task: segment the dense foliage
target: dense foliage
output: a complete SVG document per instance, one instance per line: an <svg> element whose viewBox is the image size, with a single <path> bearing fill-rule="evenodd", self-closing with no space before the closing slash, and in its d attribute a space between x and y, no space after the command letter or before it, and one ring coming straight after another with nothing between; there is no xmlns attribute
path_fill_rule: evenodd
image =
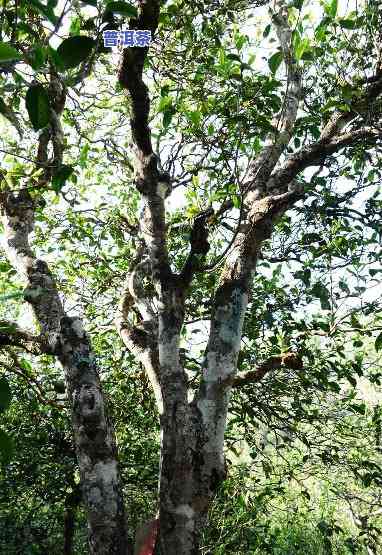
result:
<svg viewBox="0 0 382 555"><path fill-rule="evenodd" d="M287 5L292 51L302 75L299 107L291 135L275 170L319 141L323 129L339 113L351 138L332 151L320 153L295 176L302 194L275 220L273 234L261 243L237 361L240 380L234 383L225 438L227 480L219 485L201 547L202 554L312 554L380 553L382 518L381 381L382 377L381 238L382 12L378 0L345 3L334 0L294 0ZM130 543L139 524L155 515L158 508L157 489L160 448L160 426L153 392L142 363L124 345L113 321L125 282L142 255L144 206L136 178L136 163L132 153L134 109L118 74L121 53L103 46L102 31L133 23L144 2L8 1L0 6L0 36L1 190L28 191L34 203L33 251L51 267L67 315L80 314L89 335L117 439ZM198 253L180 334L180 357L187 374L189 396L198 391L211 317L213 292L219 287L220 272L237 237L244 217L248 167L277 135L288 92L288 61L268 12L269 2L171 0L162 4L156 34L144 61L143 76L149 90L151 138L162 163L159 171L170 176L172 193L166 200L167 247L172 271L180 273L186 265L200 215L208 231L208 248ZM18 335L19 327L35 332L39 325L22 278L6 252L0 254L0 552L7 554L86 553L86 513L81 504L80 479L64 378L56 357ZM155 287L146 274L138 277L147 298L155 298ZM145 321L137 307L131 309L131 324L143 330ZM55 90L55 79L62 84L66 99Z"/></svg>

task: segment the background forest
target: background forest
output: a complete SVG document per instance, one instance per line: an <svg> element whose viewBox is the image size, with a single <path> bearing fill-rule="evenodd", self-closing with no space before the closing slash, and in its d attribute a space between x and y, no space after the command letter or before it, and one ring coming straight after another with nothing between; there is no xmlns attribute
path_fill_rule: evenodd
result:
<svg viewBox="0 0 382 555"><path fill-rule="evenodd" d="M381 86L371 100L362 91L378 62L381 72L381 7L379 1L293 0L287 5L293 53L302 73L299 110L283 157L290 156L316 140L334 113L354 114L380 133L346 145L303 170L298 178L306 193L276 221L272 236L262 243L245 318L237 365L241 378L233 386L225 436L226 477L214 497L200 547L202 555L255 555L382 554L382 473L381 152ZM153 390L141 362L123 344L114 321L124 282L143 248L139 228L143 215L142 196L134 183L131 125L132 108L118 77L120 50L103 47L102 30L120 28L136 18L141 2L5 0L0 3L0 147L2 184L15 190L26 184L36 202L33 249L53 270L67 314L80 314L91 340L117 440L130 543L138 526L156 514L160 447L160 424ZM271 3L242 0L198 1L170 0L162 3L157 30L144 62L144 77L151 98L150 123L153 146L171 180L172 194L166 201L166 227L171 266L179 272L186 263L196 219L207 211L209 234L204 270L195 273L180 337L180 354L191 392L196 390L210 323L211 297L243 214L244 198L237 183L246 183L245 168L272 135L283 110L288 69L268 8ZM37 326L23 282L4 251L0 251L0 553L7 555L79 555L87 552L86 513L81 502L80 479L62 367L51 354L36 353L31 341L9 341L11 321L32 332ZM36 152L50 120L51 74L54 69L66 83L66 103L61 116L62 141L48 145L47 156L56 164L49 173ZM68 48L61 46L69 38L90 37L94 42L79 41ZM143 325L139 311L133 308L132 319L136 326ZM140 283L152 293L152 284L143 276Z"/></svg>

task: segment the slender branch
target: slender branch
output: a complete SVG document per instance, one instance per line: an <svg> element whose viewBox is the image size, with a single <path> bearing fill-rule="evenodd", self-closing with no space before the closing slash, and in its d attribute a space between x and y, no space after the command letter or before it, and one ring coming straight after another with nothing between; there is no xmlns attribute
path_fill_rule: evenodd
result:
<svg viewBox="0 0 382 555"><path fill-rule="evenodd" d="M152 277L158 300L158 353L162 394L167 396L166 406L185 407L187 403L187 378L179 360L179 337L184 318L184 290L178 276L173 274L169 261L166 236L165 199L170 194L170 176L160 171L159 157L153 152L149 122L150 102L148 89L143 80L143 70L148 48L129 48L124 50L118 77L120 85L128 91L131 102L132 117L130 121L136 158L136 179L135 184L142 197L143 208L140 220L140 230L146 244L150 260ZM131 28L150 30L153 36L158 27L160 0L141 0L139 4L139 14L137 20L131 20ZM125 341L128 341L128 332L124 331ZM120 323L124 320L119 316L116 321ZM173 426L174 420L169 419L169 424ZM157 375L152 383L159 381ZM126 299L126 296L122 300L122 306ZM174 383L178 384L175 392Z"/></svg>
<svg viewBox="0 0 382 555"><path fill-rule="evenodd" d="M0 365L6 369L9 372L19 376L28 383L28 384L32 389L41 403L45 405L49 405L62 411L66 407L59 405L56 401L45 398L45 392L44 392L36 378L28 375L22 367L18 364L17 357L12 356L13 360L13 365L9 365L1 361Z"/></svg>
<svg viewBox="0 0 382 555"><path fill-rule="evenodd" d="M55 172L61 167L63 159L63 149L64 137L60 119L60 116L64 108L67 94L66 87L63 81L56 71L51 68L50 73L50 81L48 91L50 102L50 124L40 133L37 156L37 167L41 167L44 171L38 180L38 184L41 188L47 185ZM52 143L53 151L53 155L52 159L48 160L48 147L50 141Z"/></svg>
<svg viewBox="0 0 382 555"><path fill-rule="evenodd" d="M7 258L27 285L23 297L31 304L41 329L41 334L52 352L56 354L64 370L77 456L80 472L84 503L88 515L89 549L91 553L99 552L126 555L126 526L122 490L118 468L115 436L104 398L98 371L91 345L80 318L71 317L66 314L53 276L46 262L37 258L29 243L29 237L33 230L37 202L25 188L15 192L3 185L0 194L1 217L4 229L3 243ZM52 91L51 133L44 138L44 143L39 145L37 163L46 160L46 141L52 138L54 163L61 165L63 138L59 118L65 99L65 91L52 72L51 87L58 87L58 96ZM50 174L44 174L42 184L50 178Z"/></svg>
<svg viewBox="0 0 382 555"><path fill-rule="evenodd" d="M134 143L135 143L142 156L150 156L153 151L151 141L151 132L148 124L149 120L150 102L147 87L143 81L142 77L144 62L147 56L148 48L133 47L124 49L123 55L118 77L120 85L128 90L132 101L132 113L131 126ZM159 19L159 8L160 4L158 0L141 0L138 19L130 22L130 28L150 30L153 36L157 28Z"/></svg>
<svg viewBox="0 0 382 555"><path fill-rule="evenodd" d="M53 354L49 346L45 341L43 336L39 335L39 336L34 335L28 331L20 328L16 323L2 320L0 322L0 348L3 346L11 346L18 347L32 354L38 355L45 354Z"/></svg>
<svg viewBox="0 0 382 555"><path fill-rule="evenodd" d="M292 352L288 352L278 356L271 357L261 364L257 369L241 373L227 381L227 385L232 385L232 387L239 387L250 384L258 383L271 371L282 367L301 370L303 366L302 360L300 356Z"/></svg>
<svg viewBox="0 0 382 555"><path fill-rule="evenodd" d="M213 207L201 213L195 218L192 230L190 236L190 241L191 249L180 275L180 281L187 287L190 283L195 272L199 270L205 270L202 265L205 257L210 249L210 245L208 241L208 230L207 223L209 218L213 216L214 212Z"/></svg>
<svg viewBox="0 0 382 555"><path fill-rule="evenodd" d="M371 144L375 145L375 141L382 138L382 131L369 126L350 131L333 137L329 142L325 137L293 154L282 164L280 168L273 173L267 184L267 189L269 192L285 190L291 182L300 173L309 166L323 165L327 157L338 152L343 148L356 145L361 141L370 141Z"/></svg>
<svg viewBox="0 0 382 555"><path fill-rule="evenodd" d="M118 77L120 85L128 91L132 105L132 117L130 121L136 157L136 168L137 172L136 187L142 195L144 203L143 216L141 223L141 230L149 251L152 267L154 281L164 284L172 275L167 252L164 198L168 195L170 182L169 176L160 172L158 167L159 159L153 152L149 123L150 101L147 87L142 78L144 62L149 48L136 47L124 49ZM138 29L150 30L153 35L158 25L159 17L159 0L141 0L138 20L132 20L130 25Z"/></svg>
<svg viewBox="0 0 382 555"><path fill-rule="evenodd" d="M292 30L288 22L288 8L285 0L275 0L273 11L271 9L272 19L275 26L287 71L287 87L283 105L280 113L274 120L275 132L270 134L260 153L251 164L250 169L252 176L250 191L256 191L259 196L265 191L267 181L282 153L290 141L297 115L301 89L301 71L294 55L291 40L292 34ZM253 195L248 195L250 196L253 201Z"/></svg>
<svg viewBox="0 0 382 555"><path fill-rule="evenodd" d="M121 297L121 300L115 316L115 324L118 332L123 342L128 349L143 365L151 382L155 396L159 413L162 414L163 410L163 402L160 379L160 370L158 346L156 338L157 332L154 335L151 321L143 322L141 326L133 326L129 320L129 314L133 306L135 301L131 294L129 285L127 285Z"/></svg>

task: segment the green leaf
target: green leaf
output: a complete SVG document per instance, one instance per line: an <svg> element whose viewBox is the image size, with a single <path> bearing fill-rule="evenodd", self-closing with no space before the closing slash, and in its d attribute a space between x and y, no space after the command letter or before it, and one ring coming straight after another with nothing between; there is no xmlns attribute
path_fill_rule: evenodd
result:
<svg viewBox="0 0 382 555"><path fill-rule="evenodd" d="M328 289L322 284L318 282L316 282L313 286L310 291L310 294L320 299L321 308L324 310L330 310L329 293Z"/></svg>
<svg viewBox="0 0 382 555"><path fill-rule="evenodd" d="M20 359L19 362L20 367L22 368L29 373L31 373L33 369L33 367L31 363L28 360L24 359Z"/></svg>
<svg viewBox="0 0 382 555"><path fill-rule="evenodd" d="M342 19L342 17L339 21L339 23L342 28L349 29L353 29L357 27L357 21L352 19Z"/></svg>
<svg viewBox="0 0 382 555"><path fill-rule="evenodd" d="M241 59L239 55L233 53L229 53L226 57L228 58L226 59L229 59L241 62Z"/></svg>
<svg viewBox="0 0 382 555"><path fill-rule="evenodd" d="M344 280L340 280L338 284L340 289L348 294L350 294L350 290L347 284Z"/></svg>
<svg viewBox="0 0 382 555"><path fill-rule="evenodd" d="M162 96L158 108L158 112L163 112L167 110L168 108L168 107L172 105L172 97L168 96Z"/></svg>
<svg viewBox="0 0 382 555"><path fill-rule="evenodd" d="M331 381L328 381L328 385L331 391L336 392L334 393L339 393L341 390L341 388L339 384L335 382Z"/></svg>
<svg viewBox="0 0 382 555"><path fill-rule="evenodd" d="M283 59L283 55L281 51L278 51L269 58L268 63L270 69L272 73L276 73L277 70L281 63Z"/></svg>
<svg viewBox="0 0 382 555"><path fill-rule="evenodd" d="M85 168L87 164L88 159L88 155L90 148L89 144L87 142L82 148L80 153L79 164L81 168Z"/></svg>
<svg viewBox="0 0 382 555"><path fill-rule="evenodd" d="M269 34L271 29L271 25L269 23L265 28L263 33L263 37L266 38Z"/></svg>
<svg viewBox="0 0 382 555"><path fill-rule="evenodd" d="M240 209L241 204L241 200L240 197L235 195L235 196L232 197L232 201L235 208Z"/></svg>
<svg viewBox="0 0 382 555"><path fill-rule="evenodd" d="M174 114L174 112L173 108L171 108L163 111L163 115L162 124L165 129L167 129L171 122Z"/></svg>
<svg viewBox="0 0 382 555"><path fill-rule="evenodd" d="M5 378L0 378L0 412L1 412L5 410L9 407L11 401L11 397L12 397L10 388L8 382Z"/></svg>
<svg viewBox="0 0 382 555"><path fill-rule="evenodd" d="M8 333L15 333L16 329L17 331L17 326L15 323L4 321L0 321L0 334L3 333L3 334Z"/></svg>
<svg viewBox="0 0 382 555"><path fill-rule="evenodd" d="M366 411L366 406L364 403L358 404L352 403L354 404L349 405L349 407L352 411L362 415L365 415Z"/></svg>
<svg viewBox="0 0 382 555"><path fill-rule="evenodd" d="M301 280L307 286L309 286L310 282L311 274L311 270L309 269L306 269L297 271L294 273L294 277Z"/></svg>
<svg viewBox="0 0 382 555"><path fill-rule="evenodd" d="M22 55L13 47L9 44L8 43L0 42L0 62L16 61L22 59Z"/></svg>
<svg viewBox="0 0 382 555"><path fill-rule="evenodd" d="M331 309L331 305L328 299L329 298L323 297L321 299L320 297L320 302L322 310L329 310Z"/></svg>
<svg viewBox="0 0 382 555"><path fill-rule="evenodd" d="M160 91L161 97L165 97L169 95L168 94L170 89L170 85L168 84L167 84L163 86Z"/></svg>
<svg viewBox="0 0 382 555"><path fill-rule="evenodd" d="M199 111L195 110L196 111L191 111L187 112L187 117L194 125L198 126L200 123L202 116L202 115Z"/></svg>
<svg viewBox="0 0 382 555"><path fill-rule="evenodd" d="M71 21L71 22L69 30L69 35L73 36L77 36L80 33L81 29L81 19L78 17L74 17Z"/></svg>
<svg viewBox="0 0 382 555"><path fill-rule="evenodd" d="M45 88L40 84L32 84L29 88L26 95L26 106L30 120L35 131L37 131L47 126L50 120L50 112L49 97Z"/></svg>
<svg viewBox="0 0 382 555"><path fill-rule="evenodd" d="M382 331L377 337L375 341L375 349L376 351L380 351L382 348Z"/></svg>
<svg viewBox="0 0 382 555"><path fill-rule="evenodd" d="M330 17L335 18L337 13L338 5L338 0L330 0L330 1L326 3L324 7L325 11Z"/></svg>
<svg viewBox="0 0 382 555"><path fill-rule="evenodd" d="M53 177L52 182L52 187L54 191L59 192L65 184L66 181L72 173L73 173L74 169L72 166L63 164L58 170Z"/></svg>
<svg viewBox="0 0 382 555"><path fill-rule="evenodd" d="M57 49L57 53L62 61L65 68L66 69L75 67L85 60L90 54L96 44L94 39L86 36L73 36L64 40Z"/></svg>
<svg viewBox="0 0 382 555"><path fill-rule="evenodd" d="M326 38L327 28L326 22L321 22L317 27L315 30L314 34L315 38L318 42L322 42L325 41Z"/></svg>
<svg viewBox="0 0 382 555"><path fill-rule="evenodd" d="M310 44L309 39L305 38L302 38L298 43L295 48L295 55L297 60L300 60L304 54L310 50Z"/></svg>
<svg viewBox="0 0 382 555"><path fill-rule="evenodd" d="M0 429L0 456L2 461L6 463L10 460L13 451L14 445L13 447L13 442L9 436L4 431Z"/></svg>
<svg viewBox="0 0 382 555"><path fill-rule="evenodd" d="M30 65L34 70L38 70L39 69L44 65L46 57L46 50L39 46L35 47L30 54L28 61Z"/></svg>
<svg viewBox="0 0 382 555"><path fill-rule="evenodd" d="M106 7L106 11L109 12L128 17L132 17L136 18L138 15L138 11L136 7L129 3L122 1L115 1L113 2L109 2Z"/></svg>
<svg viewBox="0 0 382 555"><path fill-rule="evenodd" d="M80 1L84 4L90 5L96 7L97 7L97 0L82 0Z"/></svg>
<svg viewBox="0 0 382 555"><path fill-rule="evenodd" d="M61 58L55 49L48 45L47 50L50 60L53 64L58 70L63 71L65 68L63 62Z"/></svg>

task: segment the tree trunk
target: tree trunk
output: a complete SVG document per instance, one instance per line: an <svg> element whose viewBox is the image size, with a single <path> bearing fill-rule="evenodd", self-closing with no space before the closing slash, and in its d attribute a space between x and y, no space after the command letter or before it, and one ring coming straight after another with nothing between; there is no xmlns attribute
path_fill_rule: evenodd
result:
<svg viewBox="0 0 382 555"><path fill-rule="evenodd" d="M63 307L54 278L46 262L37 258L29 244L29 235L33 231L35 204L28 191L23 189L17 195L4 188L0 196L4 229L4 249L9 260L27 286L24 292L24 298L31 304L39 324L46 351L58 358L64 370L74 436L74 440L81 478L83 501L88 518L89 540L89 555L126 555L126 529L122 491L118 470L117 453L114 430L109 418L97 368L89 339L84 331L81 319L67 316Z"/></svg>
<svg viewBox="0 0 382 555"><path fill-rule="evenodd" d="M216 491L225 478L226 472L223 458L210 453L205 448L208 444L206 431L202 424L202 419L197 406L193 403L188 406L187 415L174 414L170 419L163 418L161 458L160 479L160 493L159 536L155 553L162 555L195 555L199 554L201 536L207 522L207 514Z"/></svg>
<svg viewBox="0 0 382 555"><path fill-rule="evenodd" d="M66 507L64 514L64 552L63 550L64 555L73 555L73 544L75 525L75 509L72 507Z"/></svg>
<svg viewBox="0 0 382 555"><path fill-rule="evenodd" d="M71 408L73 429L77 456L80 472L83 499L88 518L89 544L89 555L126 555L127 549L125 529L125 518L122 491L118 470L116 445L113 427L108 416L97 369L86 335L78 318L61 318L62 350L58 356L64 368L67 384L68 396Z"/></svg>
<svg viewBox="0 0 382 555"><path fill-rule="evenodd" d="M81 493L79 485L75 484L73 475L73 480L71 480L70 485L73 491L67 496L65 500L64 521L64 555L73 555L73 544L75 528L75 518L76 512L81 500Z"/></svg>

